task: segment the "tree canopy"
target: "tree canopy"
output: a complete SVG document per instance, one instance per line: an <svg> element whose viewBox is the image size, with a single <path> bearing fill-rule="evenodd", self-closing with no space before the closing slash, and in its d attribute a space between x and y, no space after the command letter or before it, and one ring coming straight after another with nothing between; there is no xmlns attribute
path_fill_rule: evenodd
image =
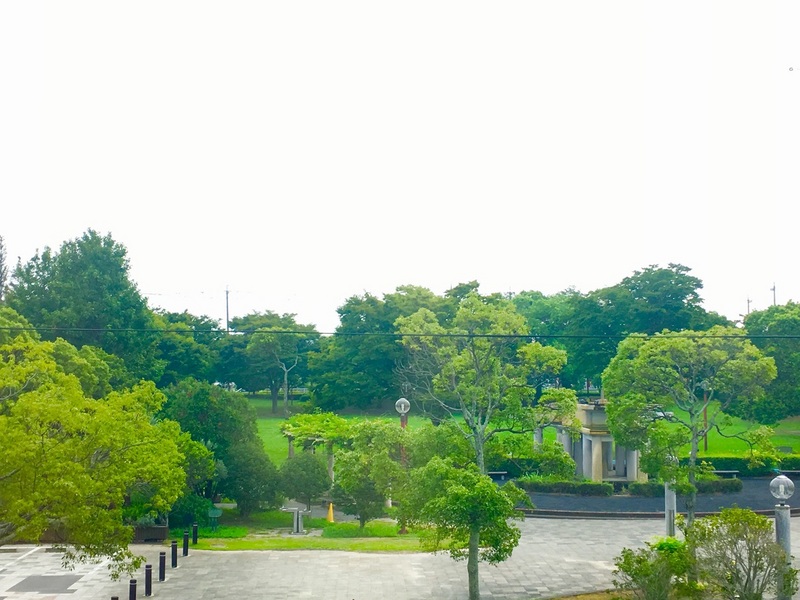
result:
<svg viewBox="0 0 800 600"><path fill-rule="evenodd" d="M764 400L764 387L775 377L776 369L773 359L764 356L738 329L717 326L705 331L664 332L653 336L634 335L627 338L620 344L617 354L602 376L608 400L607 412L609 428L619 444L644 451L643 461L651 460L667 468L669 456L678 456L678 449L685 444L690 444L688 471L689 483L694 486L700 440L711 429L720 427L723 413L735 404L758 404ZM693 517L693 491L688 508L690 522ZM666 429L664 423L671 423L679 427Z"/></svg>
<svg viewBox="0 0 800 600"><path fill-rule="evenodd" d="M153 420L164 399L152 383L143 383L128 391L110 393L100 400L87 396L77 375L65 372L56 358L57 346L66 342L40 342L23 333L0 347L0 518L0 528L7 538L37 540L46 529L59 534L70 547L65 549L66 562L108 556L116 575L136 569L142 560L127 549L134 530L125 518L127 500L134 492L143 503L140 510L154 514L167 511L184 486L183 457L176 446L180 431L176 422Z"/></svg>

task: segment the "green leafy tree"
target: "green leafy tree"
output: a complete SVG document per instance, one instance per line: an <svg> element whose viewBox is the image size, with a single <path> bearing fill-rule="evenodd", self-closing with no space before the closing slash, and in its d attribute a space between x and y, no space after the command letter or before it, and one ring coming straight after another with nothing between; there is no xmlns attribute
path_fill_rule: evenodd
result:
<svg viewBox="0 0 800 600"><path fill-rule="evenodd" d="M767 400L755 406L748 404L734 404L731 409L737 416L765 423L775 423L787 417L800 414L800 304L790 302L785 305L773 306L765 310L752 312L745 317L744 325L754 344L761 349L763 353L774 358L777 369L777 376L767 389Z"/></svg>
<svg viewBox="0 0 800 600"><path fill-rule="evenodd" d="M217 359L216 344L223 333L219 331L218 324L205 317L195 317L186 312L182 313L172 313L159 311L154 316L154 326L163 330L158 340L158 356L165 364L163 373L157 383L162 388L176 383L182 379L190 377L202 381L212 381L214 375L213 370Z"/></svg>
<svg viewBox="0 0 800 600"><path fill-rule="evenodd" d="M537 369L544 363L543 356L560 351L526 340L527 329L525 320L508 300L483 298L472 293L462 300L450 328L444 328L430 310L422 309L410 317L402 317L396 322L408 355L404 373L411 397L425 404L434 406L456 421L472 447L475 462L482 473L486 473L485 452L487 442L500 433L525 433L558 421L568 426L574 426L577 400L573 391L561 392L542 402L537 402L535 386L528 384L537 376Z"/></svg>
<svg viewBox="0 0 800 600"><path fill-rule="evenodd" d="M313 349L319 337L312 325L302 325L297 323L293 314L278 315L270 312L259 319L258 328L251 334L246 350L247 354L259 368L264 369L267 374L272 400L272 412L277 413L278 391L283 389L284 416L288 416L290 383L298 384L306 371L307 353Z"/></svg>
<svg viewBox="0 0 800 600"><path fill-rule="evenodd" d="M169 421L154 421L154 414L165 400L152 383L143 383L123 392L112 392L99 401L86 395L77 377L64 371L55 358L55 345L50 342L39 342L23 334L0 347L0 527L8 538L37 539L47 529L60 533L67 546L62 547L66 564L102 557L110 558L114 577L135 570L143 561L128 549L134 531L124 517L130 513L129 498L139 497L139 515L165 513L180 494L185 478L177 442L180 432L177 424Z"/></svg>
<svg viewBox="0 0 800 600"><path fill-rule="evenodd" d="M257 432L255 411L243 394L229 391L219 386L191 379L186 379L164 390L167 400L161 412L162 416L176 421L196 440L205 444L222 464L218 465L219 479L206 481L206 496L212 496L216 493L226 494L235 500L244 514L260 504L273 505L277 498L278 478L277 471L268 458Z"/></svg>
<svg viewBox="0 0 800 600"><path fill-rule="evenodd" d="M422 545L432 552L445 548L454 560L466 559L469 585L469 599L474 600L480 599L479 576L479 560L497 564L510 557L520 538L520 530L510 521L522 517L516 506L530 502L526 494L511 483L499 488L489 477L478 472L474 465L466 469L455 468L450 461L435 457L425 466L414 470L402 496L401 513L404 520L421 532Z"/></svg>
<svg viewBox="0 0 800 600"><path fill-rule="evenodd" d="M8 271L7 252L3 236L0 236L0 303L4 302L6 288L8 283Z"/></svg>
<svg viewBox="0 0 800 600"><path fill-rule="evenodd" d="M290 498L302 501L310 512L312 502L330 489L331 483L326 467L320 460L318 456L309 452L302 452L293 457L288 459L281 465L280 472L283 493Z"/></svg>
<svg viewBox="0 0 800 600"><path fill-rule="evenodd" d="M44 339L52 340L61 337L79 348L89 345L101 348L106 352L120 357L133 378L129 383L144 379L157 381L163 372L164 361L157 357L158 333L150 331L154 326L153 314L129 275L129 264L125 247L112 239L110 235L103 236L90 229L79 238L64 243L57 253L47 248L27 262L15 268L6 302L40 330Z"/></svg>
<svg viewBox="0 0 800 600"><path fill-rule="evenodd" d="M775 377L776 371L773 359L764 356L738 329L715 327L705 332L688 331L675 333L666 332L649 337L638 335L630 336L619 345L618 352L602 376L608 400L607 410L609 427L616 440L626 447L639 449L651 459L655 456L663 471L671 467L666 457L678 455L678 449L688 443L690 447L687 471L691 491L687 499L687 521L690 526L694 519L695 487L698 465L699 441L713 428L719 429L723 422L724 413L733 402L762 402L764 397L764 387Z"/></svg>
<svg viewBox="0 0 800 600"><path fill-rule="evenodd" d="M262 508L276 508L280 503L281 498L280 477L276 468L266 453L260 440L249 439L243 442L238 442L230 446L224 458L228 473L222 484L221 491L236 501L240 515L245 516Z"/></svg>

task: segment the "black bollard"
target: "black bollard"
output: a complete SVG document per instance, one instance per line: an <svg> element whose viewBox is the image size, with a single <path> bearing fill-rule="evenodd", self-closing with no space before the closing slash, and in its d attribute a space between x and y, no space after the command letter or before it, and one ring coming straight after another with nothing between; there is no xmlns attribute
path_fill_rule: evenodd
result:
<svg viewBox="0 0 800 600"><path fill-rule="evenodd" d="M171 540L171 564L172 568L177 568L178 557L177 548L177 540Z"/></svg>
<svg viewBox="0 0 800 600"><path fill-rule="evenodd" d="M192 526L192 544L196 546L198 539L198 525L195 521Z"/></svg>
<svg viewBox="0 0 800 600"><path fill-rule="evenodd" d="M166 556L166 552L162 550L159 554L159 575L158 580L161 582L165 581Z"/></svg>
<svg viewBox="0 0 800 600"><path fill-rule="evenodd" d="M129 585L129 600L136 600L136 594L137 580L135 579L131 579Z"/></svg>
<svg viewBox="0 0 800 600"><path fill-rule="evenodd" d="M145 564L145 596L152 596L152 564Z"/></svg>
<svg viewBox="0 0 800 600"><path fill-rule="evenodd" d="M119 600L119 597L117 596L113 596L112 595L111 600Z"/></svg>
<svg viewBox="0 0 800 600"><path fill-rule="evenodd" d="M188 530L184 530L183 539L183 544L182 555L184 556L188 556L189 536L189 532Z"/></svg>

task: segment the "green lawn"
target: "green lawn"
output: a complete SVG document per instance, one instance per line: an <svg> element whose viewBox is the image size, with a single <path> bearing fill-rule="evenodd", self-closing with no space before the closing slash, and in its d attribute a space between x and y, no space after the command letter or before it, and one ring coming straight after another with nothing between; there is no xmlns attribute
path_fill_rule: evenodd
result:
<svg viewBox="0 0 800 600"><path fill-rule="evenodd" d="M271 402L267 399L256 398L251 400L259 413L259 417L257 421L258 433L264 444L267 454L275 465L280 467L288 456L288 443L285 437L280 433L280 426L287 419L271 414ZM340 415L344 418L352 420L361 419L384 419L396 422L399 428L399 417L396 413L392 415L385 413L373 415ZM408 427L412 429L427 421L424 417L416 416L409 416Z"/></svg>

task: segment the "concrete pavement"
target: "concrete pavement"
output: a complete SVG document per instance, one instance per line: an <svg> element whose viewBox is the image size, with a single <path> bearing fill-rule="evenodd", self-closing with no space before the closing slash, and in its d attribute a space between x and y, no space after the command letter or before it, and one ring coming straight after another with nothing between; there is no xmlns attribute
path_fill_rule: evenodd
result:
<svg viewBox="0 0 800 600"><path fill-rule="evenodd" d="M132 549L146 556L153 567L153 592L157 598L210 600L258 598L263 599L290 599L323 598L327 600L455 600L467 597L466 563L453 561L447 555L411 554L368 554L328 551L288 551L220 552L190 550L186 558L179 555L178 568L171 570L169 549L159 545L137 545ZM636 547L665 532L662 520L527 519L520 523L522 534L520 545L509 560L498 566L480 564L482 598L524 599L549 598L612 588L612 561L624 547ZM0 600L102 600L116 596L127 600L129 589L128 579L114 583L109 579L105 565L83 565L74 571L66 571L60 567L60 556L40 546L11 546L0 551ZM800 557L800 518L792 518L793 554ZM167 550L167 580L158 583L158 552ZM136 576L138 581L137 598L144 598L144 571Z"/></svg>

